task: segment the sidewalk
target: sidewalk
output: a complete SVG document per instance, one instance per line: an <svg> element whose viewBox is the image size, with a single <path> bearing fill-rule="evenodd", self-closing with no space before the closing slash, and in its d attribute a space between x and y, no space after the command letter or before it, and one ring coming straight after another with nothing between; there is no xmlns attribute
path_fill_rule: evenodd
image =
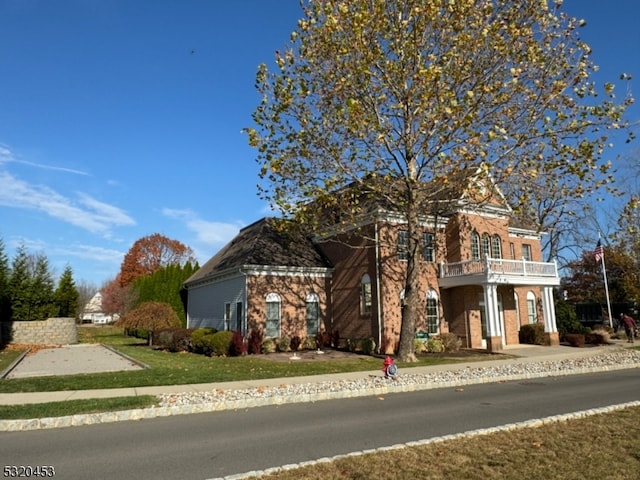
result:
<svg viewBox="0 0 640 480"><path fill-rule="evenodd" d="M14 405L43 403L81 399L102 398L194 392L201 392L238 390L261 387L274 387L285 384L294 385L343 380L353 380L382 375L380 370L321 375L198 384L68 391L15 393L0 393L0 405ZM142 368L132 360L122 357L106 348L95 345L73 346L50 349L25 358L11 373L16 377L34 376L35 372L41 376L45 372L59 372L48 374L90 373L94 371L113 371ZM552 347L525 345L507 346L503 352L510 358L401 369L400 376L404 372L415 374L444 371L455 371L468 368L496 366L508 364L583 358L600 354L620 346L631 346L617 341L615 345L580 348L561 346ZM90 370L86 372L78 372L81 365Z"/></svg>

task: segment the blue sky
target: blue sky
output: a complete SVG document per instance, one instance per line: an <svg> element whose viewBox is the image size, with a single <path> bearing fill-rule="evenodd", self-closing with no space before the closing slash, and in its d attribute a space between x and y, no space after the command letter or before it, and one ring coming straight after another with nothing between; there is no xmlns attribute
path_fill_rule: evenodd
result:
<svg viewBox="0 0 640 480"><path fill-rule="evenodd" d="M32 253L45 253L56 276L70 263L76 280L100 285L117 274L124 255L138 238L157 232L190 246L202 264L241 229L269 212L256 194L258 168L241 128L251 125L251 113L259 100L253 84L258 63L272 63L274 51L283 48L300 15L298 0L136 0L0 0L0 236L11 259L21 243ZM634 76L633 85L640 81L640 32L637 25L636 0L565 0L565 10L588 21L581 35L593 48L593 59L602 69L596 81L615 81L623 71ZM638 105L629 110L631 120L640 120ZM636 146L621 145L614 153L624 154Z"/></svg>

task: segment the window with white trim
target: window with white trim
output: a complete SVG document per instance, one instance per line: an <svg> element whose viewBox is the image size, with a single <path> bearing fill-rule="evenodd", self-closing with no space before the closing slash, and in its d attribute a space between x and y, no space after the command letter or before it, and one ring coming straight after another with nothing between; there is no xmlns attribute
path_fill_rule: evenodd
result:
<svg viewBox="0 0 640 480"><path fill-rule="evenodd" d="M266 336L272 338L276 338L280 337L281 307L281 299L278 293L269 293L266 298Z"/></svg>
<svg viewBox="0 0 640 480"><path fill-rule="evenodd" d="M319 297L314 293L309 293L306 298L306 332L308 337L314 336L318 334L319 320Z"/></svg>
<svg viewBox="0 0 640 480"><path fill-rule="evenodd" d="M427 262L431 262L431 263L435 262L435 250L434 233L423 233L423 260Z"/></svg>
<svg viewBox="0 0 640 480"><path fill-rule="evenodd" d="M479 260L480 258L480 238L479 234L475 231L474 230L471 234L471 256L472 260Z"/></svg>
<svg viewBox="0 0 640 480"><path fill-rule="evenodd" d="M527 309L528 323L533 324L537 323L537 319L536 300L535 294L530 291L527 294Z"/></svg>
<svg viewBox="0 0 640 480"><path fill-rule="evenodd" d="M408 231L398 231L397 240L397 249L398 259L406 261L408 258L408 254L409 238Z"/></svg>
<svg viewBox="0 0 640 480"><path fill-rule="evenodd" d="M439 317L438 300L438 296L435 290L431 289L427 292L426 305L427 330L430 335L435 335L439 333L439 324L440 326Z"/></svg>
<svg viewBox="0 0 640 480"><path fill-rule="evenodd" d="M482 235L481 243L482 251L482 257L485 258L491 258L491 238L489 234L485 233L483 234Z"/></svg>
<svg viewBox="0 0 640 480"><path fill-rule="evenodd" d="M532 252L531 245L529 244L523 244L522 247L522 258L526 261L531 261L532 259Z"/></svg>
<svg viewBox="0 0 640 480"><path fill-rule="evenodd" d="M501 239L499 235L495 234L492 237L492 258L497 259L501 259L502 257Z"/></svg>

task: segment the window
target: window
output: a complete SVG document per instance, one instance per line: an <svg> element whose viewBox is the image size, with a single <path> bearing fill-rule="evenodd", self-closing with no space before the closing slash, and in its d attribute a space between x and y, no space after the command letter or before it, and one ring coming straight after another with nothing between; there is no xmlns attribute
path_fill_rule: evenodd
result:
<svg viewBox="0 0 640 480"><path fill-rule="evenodd" d="M364 274L361 281L361 315L370 315L372 306L372 299L371 280L368 274Z"/></svg>
<svg viewBox="0 0 640 480"><path fill-rule="evenodd" d="M496 234L497 235L493 235L492 240L492 258L497 259L501 259L502 257L501 240L500 236Z"/></svg>
<svg viewBox="0 0 640 480"><path fill-rule="evenodd" d="M482 257L485 258L491 258L491 238L489 234L485 233L482 236L482 240L481 244L482 248Z"/></svg>
<svg viewBox="0 0 640 480"><path fill-rule="evenodd" d="M430 335L437 334L439 333L439 325L438 302L438 297L436 292L432 289L427 292L426 308L427 324L427 330Z"/></svg>
<svg viewBox="0 0 640 480"><path fill-rule="evenodd" d="M272 338L276 338L280 336L281 303L280 296L276 293L269 293L266 298L266 336Z"/></svg>
<svg viewBox="0 0 640 480"><path fill-rule="evenodd" d="M224 328L225 330L229 330L230 325L231 313L231 303L227 302L225 302L224 307Z"/></svg>
<svg viewBox="0 0 640 480"><path fill-rule="evenodd" d="M306 300L306 322L307 336L315 336L318 332L319 308L319 299L317 295L313 293L307 295Z"/></svg>
<svg viewBox="0 0 640 480"><path fill-rule="evenodd" d="M435 251L434 238L434 234L430 233L423 233L423 260L429 262L435 262Z"/></svg>
<svg viewBox="0 0 640 480"><path fill-rule="evenodd" d="M471 233L471 254L472 260L479 260L480 258L480 238L478 233L474 231L474 232Z"/></svg>
<svg viewBox="0 0 640 480"><path fill-rule="evenodd" d="M536 300L535 296L533 292L529 291L527 294L527 310L528 320L529 324L533 324L537 322L536 304Z"/></svg>
<svg viewBox="0 0 640 480"><path fill-rule="evenodd" d="M407 260L408 256L408 247L409 239L407 231L398 231L397 244L398 258L401 260Z"/></svg>
<svg viewBox="0 0 640 480"><path fill-rule="evenodd" d="M510 242L509 247L510 251L510 255L511 259L515 260L516 258L514 242Z"/></svg>
<svg viewBox="0 0 640 480"><path fill-rule="evenodd" d="M522 256L525 261L530 261L532 260L532 256L531 245L527 244L523 244L522 247Z"/></svg>

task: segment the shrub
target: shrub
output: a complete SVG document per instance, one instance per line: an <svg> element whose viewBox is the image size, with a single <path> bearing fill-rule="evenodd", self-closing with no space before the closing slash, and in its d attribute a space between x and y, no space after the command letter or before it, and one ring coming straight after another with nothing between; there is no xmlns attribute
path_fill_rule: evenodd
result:
<svg viewBox="0 0 640 480"><path fill-rule="evenodd" d="M231 346L230 353L231 356L242 356L246 354L247 350L246 343L241 331L234 331L233 333Z"/></svg>
<svg viewBox="0 0 640 480"><path fill-rule="evenodd" d="M555 307L556 313L556 322L559 335L562 339L566 334L573 333L585 333L585 328L578 320L573 306L567 302L561 300L556 303Z"/></svg>
<svg viewBox="0 0 640 480"><path fill-rule="evenodd" d="M346 347L349 352L355 352L357 348L358 343L356 339L352 338L348 338L347 340L346 338Z"/></svg>
<svg viewBox="0 0 640 480"><path fill-rule="evenodd" d="M211 338L210 343L214 354L218 356L230 356L231 354L233 342L233 337L234 333L230 331L220 331L211 335L210 338ZM205 338L209 338L209 336L205 336Z"/></svg>
<svg viewBox="0 0 640 480"><path fill-rule="evenodd" d="M445 352L455 352L459 351L462 345L462 341L456 334L452 333L442 333L440 336Z"/></svg>
<svg viewBox="0 0 640 480"><path fill-rule="evenodd" d="M427 340L427 342L426 347L428 352L433 353L439 353L444 351L444 347L443 343L441 339L437 337L432 337Z"/></svg>
<svg viewBox="0 0 640 480"><path fill-rule="evenodd" d="M315 339L316 343L315 348L323 348L331 346L331 336L326 332L320 332L316 335Z"/></svg>
<svg viewBox="0 0 640 480"><path fill-rule="evenodd" d="M597 345L605 345L610 343L610 335L609 331L604 328L596 328L592 332L585 335L585 342L590 344Z"/></svg>
<svg viewBox="0 0 640 480"><path fill-rule="evenodd" d="M194 330L191 334L191 346L192 350L196 353L204 354L209 356L213 353L211 349L211 344L210 339L206 339L204 337L211 336L218 331L213 328L206 327Z"/></svg>
<svg viewBox="0 0 640 480"><path fill-rule="evenodd" d="M299 350L302 343L302 339L298 336L297 335L292 337L290 343L290 347L291 351L295 351L294 352Z"/></svg>
<svg viewBox="0 0 640 480"><path fill-rule="evenodd" d="M262 330L258 329L252 329L249 335L248 342L248 350L249 354L258 354L262 353L262 346L264 338L264 334Z"/></svg>
<svg viewBox="0 0 640 480"><path fill-rule="evenodd" d="M414 339L414 353L417 354L425 353L427 351L427 347L425 341L421 339Z"/></svg>
<svg viewBox="0 0 640 480"><path fill-rule="evenodd" d="M318 343L317 338L319 337L315 336L317 337L306 337L303 343L302 348L305 350L312 350L321 348L322 344Z"/></svg>
<svg viewBox="0 0 640 480"><path fill-rule="evenodd" d="M188 351L192 350L191 337L192 330L181 328L176 328L174 329L167 329L154 332L154 343L159 346L172 352Z"/></svg>
<svg viewBox="0 0 640 480"><path fill-rule="evenodd" d="M519 342L524 344L544 345L544 325L540 323L532 324L522 325L519 334Z"/></svg>
<svg viewBox="0 0 640 480"><path fill-rule="evenodd" d="M286 352L290 351L290 347L291 341L288 337L284 336L279 338L276 341L276 350L279 352Z"/></svg>
<svg viewBox="0 0 640 480"><path fill-rule="evenodd" d="M376 344L373 338L369 337L363 340L362 340L361 344L362 352L367 355L371 355L374 351L376 346Z"/></svg>
<svg viewBox="0 0 640 480"><path fill-rule="evenodd" d="M144 302L137 307L129 311L118 320L117 325L126 329L145 329L151 332L176 327L181 327L181 321L171 305L167 303L150 301ZM152 343L153 335L149 335L149 346Z"/></svg>
<svg viewBox="0 0 640 480"><path fill-rule="evenodd" d="M585 336L584 334L580 334L570 333L572 334L567 334L565 337L566 340L571 346L576 347L584 347L585 343Z"/></svg>
<svg viewBox="0 0 640 480"><path fill-rule="evenodd" d="M274 353L276 350L276 344L274 340L270 338L266 338L262 344L262 348L261 349L263 354Z"/></svg>
<svg viewBox="0 0 640 480"><path fill-rule="evenodd" d="M338 330L334 330L336 331L332 332L331 339L331 346L334 348L339 348L340 344L340 335Z"/></svg>

